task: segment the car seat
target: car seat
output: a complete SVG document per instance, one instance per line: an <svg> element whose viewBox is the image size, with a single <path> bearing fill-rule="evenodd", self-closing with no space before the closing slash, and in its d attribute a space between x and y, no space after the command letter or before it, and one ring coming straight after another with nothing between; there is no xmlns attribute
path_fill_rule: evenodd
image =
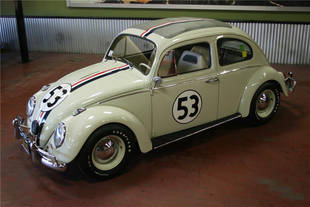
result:
<svg viewBox="0 0 310 207"><path fill-rule="evenodd" d="M178 72L179 74L193 71L205 68L208 68L208 65L206 61L203 57L203 56L195 52L185 50L182 54L178 62Z"/></svg>

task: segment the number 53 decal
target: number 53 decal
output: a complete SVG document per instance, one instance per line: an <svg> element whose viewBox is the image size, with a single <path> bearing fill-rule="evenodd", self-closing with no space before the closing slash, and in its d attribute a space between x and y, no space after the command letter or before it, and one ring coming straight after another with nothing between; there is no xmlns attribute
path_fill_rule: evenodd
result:
<svg viewBox="0 0 310 207"><path fill-rule="evenodd" d="M200 95L195 91L191 90L189 90L181 93L176 99L174 103L172 111L174 119L178 122L183 124L188 123L194 120L198 115L201 109L202 103Z"/></svg>

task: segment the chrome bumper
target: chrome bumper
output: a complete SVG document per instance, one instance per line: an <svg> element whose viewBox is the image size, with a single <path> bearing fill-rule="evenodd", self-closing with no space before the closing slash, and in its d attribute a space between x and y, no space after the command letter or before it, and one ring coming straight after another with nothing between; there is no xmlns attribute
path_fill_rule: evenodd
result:
<svg viewBox="0 0 310 207"><path fill-rule="evenodd" d="M36 163L38 162L48 167L58 171L65 171L67 167L67 164L56 160L56 157L45 151L39 148L34 141L34 137L29 133L25 133L24 129L29 129L27 126L23 125L24 120L21 116L17 116L12 122L14 129L14 134L17 139L21 140L21 144L27 154L31 156L33 162Z"/></svg>
<svg viewBox="0 0 310 207"><path fill-rule="evenodd" d="M293 73L291 72L290 71L285 79L285 84L288 91L292 93L292 91L293 93L297 82L296 81L293 77Z"/></svg>

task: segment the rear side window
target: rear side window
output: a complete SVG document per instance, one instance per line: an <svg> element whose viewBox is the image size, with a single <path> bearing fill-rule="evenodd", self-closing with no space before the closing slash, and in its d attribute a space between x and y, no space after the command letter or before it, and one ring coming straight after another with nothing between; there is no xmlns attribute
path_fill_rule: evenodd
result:
<svg viewBox="0 0 310 207"><path fill-rule="evenodd" d="M219 64L222 66L228 65L239 62L245 61L250 59L254 56L253 55L252 49L248 44L241 40L230 38L222 38L217 41L218 54L219 58Z"/></svg>

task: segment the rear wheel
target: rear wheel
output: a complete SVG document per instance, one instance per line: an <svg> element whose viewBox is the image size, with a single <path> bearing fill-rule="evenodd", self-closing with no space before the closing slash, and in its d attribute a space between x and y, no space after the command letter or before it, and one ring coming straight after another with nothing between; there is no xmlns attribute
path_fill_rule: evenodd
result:
<svg viewBox="0 0 310 207"><path fill-rule="evenodd" d="M276 84L275 84L271 82L266 82L268 83L265 83L257 90L252 99L250 111L249 118L252 124L257 125L265 123L271 119L276 113L278 110L280 102L280 92Z"/></svg>
<svg viewBox="0 0 310 207"><path fill-rule="evenodd" d="M92 134L84 145L80 153L79 158L79 165L83 172L89 176L97 178L102 177L111 177L122 172L126 167L131 156L136 149L136 144L134 136L132 132L125 127L118 125L110 125L104 126L98 129Z"/></svg>

